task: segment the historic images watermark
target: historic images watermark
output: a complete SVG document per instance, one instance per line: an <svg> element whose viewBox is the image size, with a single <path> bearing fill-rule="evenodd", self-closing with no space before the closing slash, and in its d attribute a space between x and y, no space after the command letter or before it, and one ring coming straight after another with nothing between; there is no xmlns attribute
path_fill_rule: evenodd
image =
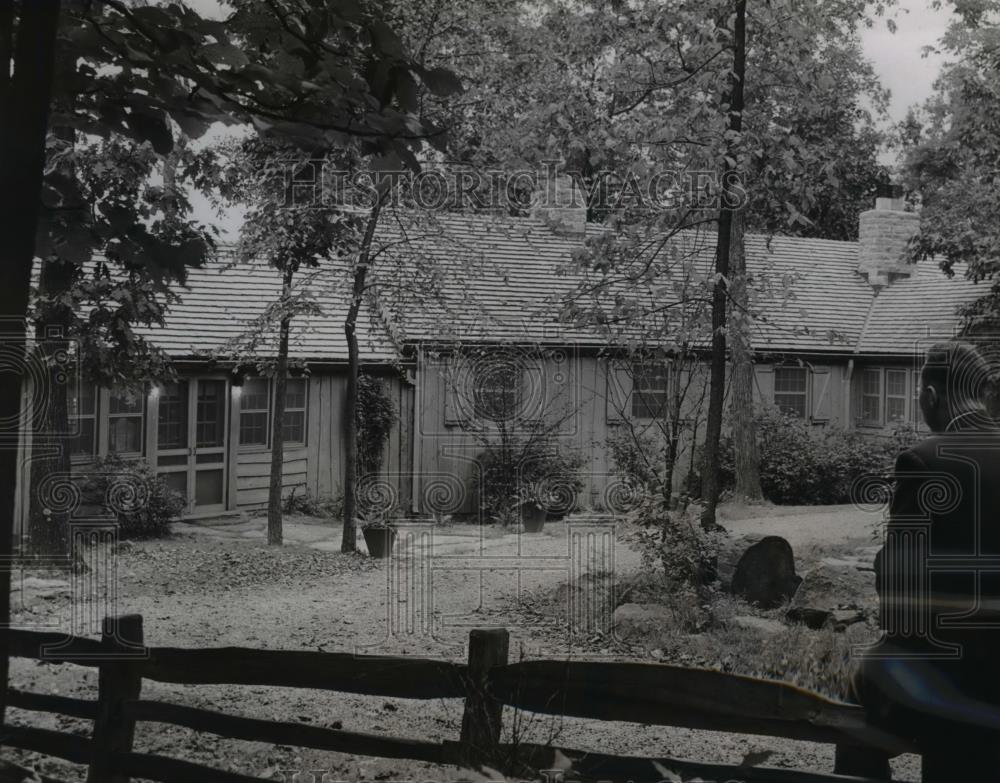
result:
<svg viewBox="0 0 1000 783"><path fill-rule="evenodd" d="M294 159L277 169L286 207L370 209L379 198L391 205L424 211L487 212L517 214L539 209L585 209L593 213L628 211L635 213L658 213L672 210L707 211L741 208L748 201L744 182L738 173L702 169L631 171L601 170L582 177L560 171L560 163L551 161L529 170L485 170L468 167L425 164L420 170L348 171L332 161Z"/></svg>

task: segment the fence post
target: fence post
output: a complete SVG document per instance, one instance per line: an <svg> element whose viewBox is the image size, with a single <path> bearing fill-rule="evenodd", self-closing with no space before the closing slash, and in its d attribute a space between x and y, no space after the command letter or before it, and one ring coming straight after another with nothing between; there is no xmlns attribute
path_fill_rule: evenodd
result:
<svg viewBox="0 0 1000 783"><path fill-rule="evenodd" d="M134 648L143 644L143 620L140 614L103 618L102 643L107 649L107 659L99 664L99 683L98 712L93 731L93 752L87 775L87 783L129 783L130 777L112 772L114 754L132 751L135 721L125 716L124 705L126 701L138 699L141 691L141 677L133 662L126 659L131 650L134 659Z"/></svg>
<svg viewBox="0 0 1000 783"><path fill-rule="evenodd" d="M865 777L884 780L891 780L890 756L880 749L846 744L838 744L835 748L835 762L834 773L839 775Z"/></svg>
<svg viewBox="0 0 1000 783"><path fill-rule="evenodd" d="M488 676L491 668L508 664L509 634L506 629L472 629L469 638L468 673L468 686L460 734L461 762L467 766L478 766L494 761L498 753L501 731L502 704L491 697L488 691Z"/></svg>

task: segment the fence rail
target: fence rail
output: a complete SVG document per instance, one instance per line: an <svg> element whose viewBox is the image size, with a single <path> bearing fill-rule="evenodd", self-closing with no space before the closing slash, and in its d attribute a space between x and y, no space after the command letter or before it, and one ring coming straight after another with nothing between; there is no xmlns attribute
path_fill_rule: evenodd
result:
<svg viewBox="0 0 1000 783"><path fill-rule="evenodd" d="M553 767L556 750L573 761L573 778L579 780L663 781L665 769L685 777L765 783L862 781L866 778L754 767L735 767L687 761L619 756L520 743L513 745L500 742L503 705L538 713L779 737L837 745L839 754L858 750L894 755L916 749L867 725L860 707L827 699L791 685L712 671L656 664L607 662L537 661L508 664L508 633L502 629L471 631L468 664L417 658L238 648L188 649L143 646L142 617L106 618L101 641L28 631L3 630L13 656L99 668L98 700L8 690L8 703L15 708L61 714L94 721L91 738L45 729L9 725L2 727L1 743L87 765L89 783L126 783L135 776L164 783L213 782L257 783L263 779L133 750L136 723L158 722L235 739L370 756L466 766L486 763L518 776ZM239 684L321 689L358 694L413 699L461 698L465 701L459 741L434 742L229 715L215 711L141 698L142 680L188 684Z"/></svg>

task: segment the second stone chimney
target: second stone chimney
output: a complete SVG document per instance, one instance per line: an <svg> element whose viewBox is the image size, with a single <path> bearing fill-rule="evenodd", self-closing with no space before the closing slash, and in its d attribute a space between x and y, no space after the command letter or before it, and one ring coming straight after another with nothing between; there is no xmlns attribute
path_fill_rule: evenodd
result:
<svg viewBox="0 0 1000 783"><path fill-rule="evenodd" d="M532 214L543 221L553 232L561 236L578 239L582 242L585 237L587 218L587 207L586 200L581 189L570 175L548 171L538 184L538 189L535 193Z"/></svg>
<svg viewBox="0 0 1000 783"><path fill-rule="evenodd" d="M868 280L869 284L878 289L889 285L893 280L911 275L915 266L908 261L907 251L908 241L919 231L919 217L916 213L905 211L905 203L899 188L894 186L884 186L879 189L874 209L862 212L859 218L859 262L857 271Z"/></svg>

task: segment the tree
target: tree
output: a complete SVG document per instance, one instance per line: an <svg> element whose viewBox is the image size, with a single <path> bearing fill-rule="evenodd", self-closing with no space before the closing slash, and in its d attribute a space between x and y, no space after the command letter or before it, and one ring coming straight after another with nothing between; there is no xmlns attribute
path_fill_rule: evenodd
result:
<svg viewBox="0 0 1000 783"><path fill-rule="evenodd" d="M702 493L704 504L701 522L707 530L716 526L716 508L720 492L719 447L722 427L727 351L727 313L729 306L729 291L730 261L735 244L738 255L743 255L742 221L733 217L739 205L733 198L735 193L734 175L738 174L734 148L742 131L746 74L746 0L736 0L732 45L731 87L721 109L727 114L728 129L723 178L716 247L715 280L713 285L711 375L702 479ZM739 383L745 385L747 368L752 372L748 350L741 343L741 355L733 358L739 361ZM741 423L736 426L742 432L741 445L753 435L752 430L746 430Z"/></svg>
<svg viewBox="0 0 1000 783"><path fill-rule="evenodd" d="M68 516L42 507L40 490L52 473L69 471L68 434L68 387L93 384L144 395L147 383L172 380L175 375L166 355L136 331L135 327L162 324L166 309L176 297L172 287L185 282L188 267L200 266L215 249L212 232L192 220L183 185L205 188L213 167L209 156L195 155L178 145L170 163L174 188L150 184L152 176L166 169L163 158L148 146L112 133L108 139L81 144L72 132L50 135L47 171L43 185L42 218L34 252L41 261L40 278L30 314L36 330L38 359L48 374L44 394L32 396L36 407L29 517L30 546L36 551L66 554ZM69 369L59 356L71 355L73 383L60 382Z"/></svg>
<svg viewBox="0 0 1000 783"><path fill-rule="evenodd" d="M34 3L25 3L18 9L9 3L0 6L0 152L0 231L4 237L0 254L0 264L6 271L6 282L0 295L3 316L0 329L5 351L16 363L24 355L26 337L24 319L28 306L31 268L38 217L55 52L55 41L60 5L58 0L41 0ZM0 513L0 558L9 563L13 552L14 489L16 485L18 432L12 431L11 423L20 424L20 384L22 373L16 372L0 386L0 419L8 424L0 454L0 485L6 488ZM0 643L0 722L4 721L9 667L8 646L5 640ZM6 569L0 577L0 626L8 627L10 623L10 571Z"/></svg>
<svg viewBox="0 0 1000 783"><path fill-rule="evenodd" d="M547 160L562 160L588 193L590 219L605 221L616 230L633 225L651 239L719 220L719 261L728 260L729 216L734 193L725 173L738 173L746 189L746 225L764 231L850 239L856 230L857 211L866 208L880 176L876 156L881 139L863 102L869 98L876 112L884 110L885 95L861 55L856 35L868 12L883 13L888 4L847 1L821 7L793 0L752 6L747 22L754 36L745 54L747 77L740 82L746 109L736 113L729 104L738 1L720 0L704 7L664 9L659 3L557 5L520 25L516 13L503 15L506 26L488 18L476 27L475 38L502 52L502 57L482 59L482 68L463 74L469 88L463 99L491 120L458 124L455 144L464 143L476 166L505 161L540 165ZM726 310L740 310L741 356L752 357L753 314L732 295L742 290L723 275L717 282L716 348L726 345ZM710 406L706 451L710 459L722 421L725 364L715 369L717 395ZM699 201L698 178L703 174L714 183L715 204ZM643 187L665 176L669 186L653 198ZM753 368L746 359L736 363L744 389ZM712 490L714 470L705 470L706 490ZM751 395L739 394L738 401L745 408ZM750 420L748 410L733 420ZM850 199L832 198L843 190Z"/></svg>
<svg viewBox="0 0 1000 783"><path fill-rule="evenodd" d="M953 2L956 14L939 47L955 59L944 67L935 85L935 93L918 112L912 112L898 131L903 151L901 170L903 184L920 206L920 231L911 244L912 260L935 260L947 276L962 273L969 279L992 284L982 297L963 310L969 328L995 330L1000 314L1000 231L996 218L1000 205L998 160L1000 156L1000 61L998 52L1000 2Z"/></svg>
<svg viewBox="0 0 1000 783"><path fill-rule="evenodd" d="M224 189L228 200L248 205L235 254L240 263L266 262L281 276L281 296L252 324L249 332L234 339L219 353L234 357L237 365L250 362L274 381L274 399L271 426L271 464L268 504L268 544L282 544L283 441L286 379L289 369L289 344L292 319L297 315L319 314L307 274L305 285L295 287L297 274L354 254L359 255L345 329L348 343L349 369L346 412L355 411L357 394L358 346L354 331L367 269L367 257L381 204L380 198L370 212L348 208L346 203L330 203L318 197L325 185L322 172L330 170L344 171L358 160L355 150L348 148L320 155L285 144L250 138L229 151L229 175ZM345 531L354 515L354 469L349 455L345 469ZM351 455L355 425L352 414L345 421L345 450ZM278 331L276 351L260 351L261 342L267 341L276 322Z"/></svg>
<svg viewBox="0 0 1000 783"><path fill-rule="evenodd" d="M690 476L683 472L682 453L687 448L693 465L696 437L707 389L703 348L711 329L711 275L708 240L699 231L648 240L640 234L607 235L593 242L575 258L572 273L583 281L563 302L563 316L576 327L595 329L607 341L611 390L607 401L618 417L618 435L609 444L620 470L630 474L630 479L660 498L667 513L672 508L675 488L679 483L687 493ZM649 407L660 394L646 394L644 390L655 377L665 379L665 390L657 408ZM638 421L632 414L633 395L638 395L647 415ZM617 387L630 382L632 395Z"/></svg>
<svg viewBox="0 0 1000 783"><path fill-rule="evenodd" d="M189 136L198 137L214 122L254 122L262 132L328 145L359 137L373 145L406 151L412 144L441 139L441 130L427 127L412 115L410 99L417 78L436 91L455 90L457 82L450 73L416 68L405 58L396 35L379 18L378 9L366 4L309 6L308 12L291 2L248 3L229 22L248 20L239 37L230 34L230 23L207 19L183 5L133 7L120 0L93 3L86 0L42 0L0 7L0 183L4 265L9 275L2 302L8 319L3 326L4 347L19 361L25 347L24 315L27 311L51 98L56 93L54 125L103 137L116 132L141 142L149 141L157 152L167 155L173 147L170 119ZM0 391L0 421L20 421L20 371ZM11 554L14 494L8 491L0 511L0 557ZM0 458L0 485L16 486L17 457L12 446ZM9 575L0 579L0 623L9 617ZM53 84L55 54L62 60L76 67L64 82ZM77 95L70 112L58 117L59 93ZM7 442L16 442L17 432L7 431ZM343 79L345 71L358 77Z"/></svg>

